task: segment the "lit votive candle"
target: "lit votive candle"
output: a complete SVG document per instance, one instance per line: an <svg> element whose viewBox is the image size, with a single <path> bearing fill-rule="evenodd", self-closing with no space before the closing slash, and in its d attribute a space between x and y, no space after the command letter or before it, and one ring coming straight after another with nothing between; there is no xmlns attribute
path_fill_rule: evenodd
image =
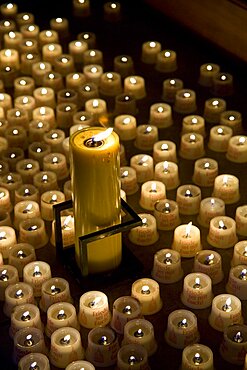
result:
<svg viewBox="0 0 247 370"><path fill-rule="evenodd" d="M43 61L46 62L50 63L52 66L54 63L55 58L60 56L62 53L62 47L60 44L56 43L51 43L43 45L42 50Z"/></svg>
<svg viewBox="0 0 247 370"><path fill-rule="evenodd" d="M7 287L7 286L12 285L18 282L19 280L18 271L14 266L10 265L5 265L3 263L0 267L0 301L4 301L5 299L5 291Z"/></svg>
<svg viewBox="0 0 247 370"><path fill-rule="evenodd" d="M50 27L51 29L56 31L61 39L63 39L68 36L69 30L69 23L67 18L63 18L57 17L59 18L52 18L50 21Z"/></svg>
<svg viewBox="0 0 247 370"><path fill-rule="evenodd" d="M73 72L68 74L67 74L65 78L66 82L66 86L68 89L72 89L77 90L82 84L86 82L86 79L83 73L77 72Z"/></svg>
<svg viewBox="0 0 247 370"><path fill-rule="evenodd" d="M25 96L20 96L16 98L15 99L14 103L15 107L19 109L23 109L27 111L29 120L33 119L32 118L32 112L35 107L35 100L33 96L27 96L23 95Z"/></svg>
<svg viewBox="0 0 247 370"><path fill-rule="evenodd" d="M225 111L226 109L226 102L224 99L220 98L210 98L205 101L204 108L204 117L207 122L217 124L221 121L220 120L221 113Z"/></svg>
<svg viewBox="0 0 247 370"><path fill-rule="evenodd" d="M145 319L135 319L130 321L125 325L124 330L124 338L122 342L122 345L131 344L139 344L143 346L147 351L148 356L152 355L156 352L157 348L157 344L154 333L154 329L153 324L149 321Z"/></svg>
<svg viewBox="0 0 247 370"><path fill-rule="evenodd" d="M51 151L54 152L62 152L63 150L63 141L65 138L65 132L60 129L55 129L51 130L47 131L49 132L44 133L43 138L44 142L48 144L51 148Z"/></svg>
<svg viewBox="0 0 247 370"><path fill-rule="evenodd" d="M89 65L103 65L103 54L101 50L93 49L87 49L83 54L83 62L84 66Z"/></svg>
<svg viewBox="0 0 247 370"><path fill-rule="evenodd" d="M32 327L26 327L28 328L23 328L16 332L14 339L13 360L16 365L18 364L21 359L21 358L30 353L38 353L47 354L47 349L45 344L43 332L40 329Z"/></svg>
<svg viewBox="0 0 247 370"><path fill-rule="evenodd" d="M218 177L218 162L215 160L211 158L203 158L195 161L194 167L193 182L198 185L204 187L210 187L214 185L214 181L216 177L217 175Z"/></svg>
<svg viewBox="0 0 247 370"><path fill-rule="evenodd" d="M246 265L238 265L231 268L229 272L228 281L226 285L226 289L227 293L233 294L241 300L247 300L246 288L247 280L247 272Z"/></svg>
<svg viewBox="0 0 247 370"><path fill-rule="evenodd" d="M48 221L52 221L54 217L53 212L53 205L60 203L65 201L65 196L63 192L56 190L49 190L51 191L44 192L41 196L41 215L44 220Z"/></svg>
<svg viewBox="0 0 247 370"><path fill-rule="evenodd" d="M4 19L5 18L10 19L15 17L17 15L18 9L18 5L14 3L7 3L9 2L2 4L0 8L1 13Z"/></svg>
<svg viewBox="0 0 247 370"><path fill-rule="evenodd" d="M47 312L48 308L53 304L59 302L67 302L72 303L72 299L70 294L70 290L68 281L62 278L58 278L54 277L47 280L43 282L41 289L41 299L39 303L39 305L42 311Z"/></svg>
<svg viewBox="0 0 247 370"><path fill-rule="evenodd" d="M88 45L85 41L79 40L72 40L74 41L70 41L68 45L69 54L72 56L75 63L81 65L83 60L83 54L87 49L88 51Z"/></svg>
<svg viewBox="0 0 247 370"><path fill-rule="evenodd" d="M3 148L5 147L5 150L12 148L16 148L20 147L26 149L27 145L27 135L26 130L24 127L20 126L8 126L6 130L5 135L6 141L7 139L7 144L5 145L4 141L3 143L4 138L1 138L2 140L0 147Z"/></svg>
<svg viewBox="0 0 247 370"><path fill-rule="evenodd" d="M211 349L207 346L202 344L192 344L185 347L182 353L182 359L181 370L194 370L198 369L205 370L214 370L213 357L213 353Z"/></svg>
<svg viewBox="0 0 247 370"><path fill-rule="evenodd" d="M233 78L232 74L223 72L219 72L215 75L214 76L212 81L213 83L212 89L213 93L219 96L228 96L232 94L233 92Z"/></svg>
<svg viewBox="0 0 247 370"><path fill-rule="evenodd" d="M36 260L36 256L34 247L32 245L25 243L18 243L11 248L9 255L9 263L17 268L19 276L22 277L23 275L23 268L29 263Z"/></svg>
<svg viewBox="0 0 247 370"><path fill-rule="evenodd" d="M16 172L17 172L21 175L23 183L26 184L32 183L33 181L33 176L40 171L39 162L33 159L24 159L19 161L18 161L16 165Z"/></svg>
<svg viewBox="0 0 247 370"><path fill-rule="evenodd" d="M4 259L9 257L9 253L11 248L17 243L16 237L16 233L14 229L10 226L0 226L0 252L1 252Z"/></svg>
<svg viewBox="0 0 247 370"><path fill-rule="evenodd" d="M130 160L130 166L134 168L136 170L137 182L139 183L143 183L145 182L153 179L153 160L152 156L144 154L139 154L132 156Z"/></svg>
<svg viewBox="0 0 247 370"><path fill-rule="evenodd" d="M20 55L20 62L21 60L20 66L20 70L23 75L31 76L32 74L32 68L33 64L39 62L41 58L40 59L40 54L36 53L27 52Z"/></svg>
<svg viewBox="0 0 247 370"><path fill-rule="evenodd" d="M143 77L136 75L130 75L132 76L127 76L124 80L124 92L128 94L133 94L135 98L135 99L139 100L144 98L146 95L145 81Z"/></svg>
<svg viewBox="0 0 247 370"><path fill-rule="evenodd" d="M183 118L182 125L182 134L189 133L198 133L205 137L205 121L203 117L198 115L188 115Z"/></svg>
<svg viewBox="0 0 247 370"><path fill-rule="evenodd" d="M96 98L98 99L88 99L85 103L85 111L90 113L94 116L93 117L95 124L99 120L101 116L105 115L107 112L107 105L105 100L104 99L100 99Z"/></svg>
<svg viewBox="0 0 247 370"><path fill-rule="evenodd" d="M229 294L221 294L213 297L211 312L209 316L209 324L216 330L223 332L226 327L233 324L242 324L243 321L241 309L241 303L240 299L233 295Z"/></svg>
<svg viewBox="0 0 247 370"><path fill-rule="evenodd" d="M56 107L56 112L57 126L61 129L62 129L67 133L70 127L72 126L73 122L73 115L76 113L77 109L77 105L74 103L58 103Z"/></svg>
<svg viewBox="0 0 247 370"><path fill-rule="evenodd" d="M43 107L38 107L33 110L33 120L38 120L42 121L44 120L48 122L49 124L51 129L56 127L56 122L54 109L50 107L46 106L41 106Z"/></svg>
<svg viewBox="0 0 247 370"><path fill-rule="evenodd" d="M7 110L7 114L6 117L10 126L22 126L27 129L28 129L28 126L29 120L27 111L23 109L14 108Z"/></svg>
<svg viewBox="0 0 247 370"><path fill-rule="evenodd" d="M235 215L236 226L237 234L243 236L247 236L247 205L244 205L237 207Z"/></svg>
<svg viewBox="0 0 247 370"><path fill-rule="evenodd" d="M246 163L247 161L247 136L241 135L242 136L238 135L239 136L235 136L231 137L229 141L227 150L226 157L229 161L239 163Z"/></svg>
<svg viewBox="0 0 247 370"><path fill-rule="evenodd" d="M141 317L141 309L139 301L134 298L130 296L123 296L116 299L113 304L113 312L111 322L111 327L119 334L123 334L125 324L131 320L136 319Z"/></svg>
<svg viewBox="0 0 247 370"><path fill-rule="evenodd" d="M72 5L73 3L73 13L75 17L87 17L89 16L91 12L90 5L90 0L73 0ZM73 367L70 369L70 368L66 370L76 370L78 368L73 368ZM93 370L93 368L91 369L92 368L87 369L86 367L86 370Z"/></svg>
<svg viewBox="0 0 247 370"><path fill-rule="evenodd" d="M180 254L176 251L169 249L162 249L155 253L154 258L152 273L152 278L160 283L169 284L174 283L180 280L183 276L183 271L181 265L181 259Z"/></svg>
<svg viewBox="0 0 247 370"><path fill-rule="evenodd" d="M115 98L115 110L114 110L116 115L127 114L132 115L136 115L137 111L136 102L136 100L133 94L122 93L122 94L117 95Z"/></svg>
<svg viewBox="0 0 247 370"><path fill-rule="evenodd" d="M214 183L213 193L212 195L221 199L224 200L225 204L231 204L236 203L240 199L239 186L239 180L237 176L226 174L221 174L216 177Z"/></svg>
<svg viewBox="0 0 247 370"><path fill-rule="evenodd" d="M27 283L33 287L33 293L35 297L40 297L41 295L41 288L43 283L51 278L51 272L50 265L47 263L43 261L32 261L34 262L30 262L24 267L23 272L23 281Z"/></svg>
<svg viewBox="0 0 247 370"><path fill-rule="evenodd" d="M135 117L131 115L123 114L125 115L119 115L115 117L114 122L114 128L117 133L122 141L132 140L136 138L136 126L137 126Z"/></svg>
<svg viewBox="0 0 247 370"><path fill-rule="evenodd" d="M193 270L196 272L201 272L208 275L211 278L212 284L217 284L223 280L224 275L222 269L222 264L221 255L218 253L214 251L210 250L203 250L199 252L195 255L194 261L194 265Z"/></svg>
<svg viewBox="0 0 247 370"><path fill-rule="evenodd" d="M173 241L172 245L172 249L178 251L182 257L190 258L195 256L197 252L199 252L202 248L200 234L200 229L198 228L190 222L191 223L179 225L174 231Z"/></svg>
<svg viewBox="0 0 247 370"><path fill-rule="evenodd" d="M24 37L24 35L23 33L22 35L24 38L20 41L19 50L19 51L21 55L25 53L38 53L38 42L36 39L29 37ZM32 25L29 27L33 27Z"/></svg>
<svg viewBox="0 0 247 370"><path fill-rule="evenodd" d="M88 346L86 352L86 359L92 363L97 367L107 367L111 366L115 364L117 360L117 354L119 347L118 339L114 332L111 328L107 327L102 328L98 327L99 328L94 328L89 332L88 337Z"/></svg>
<svg viewBox="0 0 247 370"><path fill-rule="evenodd" d="M218 74L220 71L220 67L218 64L212 63L205 63L200 66L200 73L198 82L201 86L210 87L213 85L213 80L214 76Z"/></svg>
<svg viewBox="0 0 247 370"><path fill-rule="evenodd" d="M68 365L73 361L83 359L85 355L84 349L82 345L80 333L77 329L70 327L63 327L65 328L60 328L53 332L51 336L51 345L49 358L52 365L60 368L64 368Z"/></svg>
<svg viewBox="0 0 247 370"><path fill-rule="evenodd" d="M55 98L55 94L53 89L48 87L38 87L33 91L33 95L35 99L36 105L36 107L48 106L52 108L55 108L56 104Z"/></svg>
<svg viewBox="0 0 247 370"><path fill-rule="evenodd" d="M66 215L68 216L61 216L61 227L62 237L63 247L65 247L73 245L75 241L75 232L74 217L70 215ZM52 223L52 231L50 241L51 244L55 246L56 245L55 234L55 219Z"/></svg>
<svg viewBox="0 0 247 370"><path fill-rule="evenodd" d="M53 43L58 43L59 41L58 33L54 30L47 29L47 30L40 31L38 37L39 45L41 49L43 45Z"/></svg>
<svg viewBox="0 0 247 370"><path fill-rule="evenodd" d="M78 34L77 37L78 40L86 42L88 44L88 48L90 49L95 48L96 44L96 34L92 32L82 32Z"/></svg>
<svg viewBox="0 0 247 370"><path fill-rule="evenodd" d="M6 212L11 212L13 208L11 202L10 198L10 194L7 188L1 186L0 189L0 205L1 209L0 214L3 213L3 209Z"/></svg>
<svg viewBox="0 0 247 370"><path fill-rule="evenodd" d="M190 273L184 278L183 291L181 295L181 299L184 305L190 308L195 309L203 309L211 306L213 296L212 291L212 285L211 278L207 275L203 273L195 272L197 273Z"/></svg>
<svg viewBox="0 0 247 370"><path fill-rule="evenodd" d="M76 310L74 306L70 303L66 302L57 302L59 303L55 303L48 308L47 313L47 321L45 331L46 335L50 338L53 332L58 329L62 327L72 327L78 330L80 329L80 327L77 319Z"/></svg>
<svg viewBox="0 0 247 370"><path fill-rule="evenodd" d="M164 161L165 162L160 162L155 165L154 174L154 179L163 182L166 187L167 191L168 190L176 189L179 185L180 183L178 171L178 166L176 163L172 162Z"/></svg>
<svg viewBox="0 0 247 370"><path fill-rule="evenodd" d="M154 206L157 200L165 199L166 197L166 188L162 181L148 181L144 183L143 183L141 187L141 191L140 202L139 202L142 208L148 210L154 210Z"/></svg>
<svg viewBox="0 0 247 370"><path fill-rule="evenodd" d="M119 55L114 58L114 71L120 74L121 77L124 78L134 73L134 63L132 57L128 55Z"/></svg>
<svg viewBox="0 0 247 370"><path fill-rule="evenodd" d="M246 240L242 240L235 244L234 247L233 256L231 262L231 266L243 265L247 265L247 242Z"/></svg>
<svg viewBox="0 0 247 370"><path fill-rule="evenodd" d="M50 127L49 123L47 121L43 120L42 121L38 120L32 120L29 124L29 141L31 142L38 141L42 141L43 139L43 135L49 131Z"/></svg>
<svg viewBox="0 0 247 370"><path fill-rule="evenodd" d="M209 230L207 237L207 239L208 243L214 247L221 249L225 249L233 247L237 242L238 240L236 233L236 223L234 219L230 217L226 216L217 216L212 219L211 218Z"/></svg>
<svg viewBox="0 0 247 370"><path fill-rule="evenodd" d="M99 91L102 96L110 97L114 97L122 92L121 76L118 72L107 72L103 73L100 77L99 86Z"/></svg>
<svg viewBox="0 0 247 370"><path fill-rule="evenodd" d="M157 231L156 220L154 216L150 214L141 213L139 216L142 220L142 224L141 225L131 229L129 233L129 240L133 243L137 245L144 246L152 245L153 244L158 240L159 236L158 232Z"/></svg>
<svg viewBox="0 0 247 370"><path fill-rule="evenodd" d="M45 192L45 191L54 190L58 189L57 178L57 174L52 171L41 171L41 172L36 174L34 177L34 184L38 189L40 193L41 194Z"/></svg>
<svg viewBox="0 0 247 370"><path fill-rule="evenodd" d="M174 107L174 111L175 111L182 114L186 114L193 113L196 109L197 108L196 103L196 94L194 90L188 89L182 89L177 91L175 98Z"/></svg>
<svg viewBox="0 0 247 370"><path fill-rule="evenodd" d="M141 311L143 315L152 315L160 311L162 307L163 304L160 296L160 292L159 285L155 280L148 278L137 279L132 285L131 290L131 296L135 298L140 302L141 306Z"/></svg>
<svg viewBox="0 0 247 370"><path fill-rule="evenodd" d="M64 103L70 104L71 103L77 104L78 100L78 94L74 89L70 89L66 88L57 92L57 104Z"/></svg>
<svg viewBox="0 0 247 370"><path fill-rule="evenodd" d="M91 82L85 82L77 89L79 99L78 106L80 109L84 109L85 105L86 102L91 99L97 99L99 95L98 88L98 87L95 83Z"/></svg>
<svg viewBox="0 0 247 370"><path fill-rule="evenodd" d="M247 346L247 326L242 324L234 324L236 325L231 325L224 330L224 335L223 340L220 346L220 353L223 359L229 363L240 366L244 365Z"/></svg>
<svg viewBox="0 0 247 370"><path fill-rule="evenodd" d="M169 104L163 103L155 103L150 106L149 123L159 128L166 128L172 125L173 124L172 111L171 107Z"/></svg>
<svg viewBox="0 0 247 370"><path fill-rule="evenodd" d="M180 79L176 78L172 79L166 79L163 81L162 88L162 99L167 102L170 103L176 102L175 101L177 92L182 89L183 89L183 81Z"/></svg>
<svg viewBox="0 0 247 370"><path fill-rule="evenodd" d="M180 220L179 213L178 205L175 201L166 199L164 199L156 202L154 208L154 216L156 220L158 230L172 230L180 224Z"/></svg>
<svg viewBox="0 0 247 370"><path fill-rule="evenodd" d="M21 33L22 32L13 31L9 31L9 32L4 34L3 36L4 46L5 49L15 49L18 51L20 51L20 44L22 41L23 37Z"/></svg>
<svg viewBox="0 0 247 370"><path fill-rule="evenodd" d="M43 158L51 152L51 147L47 144L42 141L40 142L35 142L31 143L28 147L28 154L29 158L34 160L37 161L38 161L40 168L43 169ZM35 177L37 174L33 176Z"/></svg>
<svg viewBox="0 0 247 370"><path fill-rule="evenodd" d="M138 191L139 187L137 183L137 180L136 171L134 168L126 166L120 168L120 173L121 187L125 192L127 195L131 195L136 193Z"/></svg>
<svg viewBox="0 0 247 370"><path fill-rule="evenodd" d="M1 91L0 96L0 107L3 108L3 109L5 113L6 114L8 110L12 108L12 96L6 93L2 93Z"/></svg>
<svg viewBox="0 0 247 370"><path fill-rule="evenodd" d="M27 219L20 222L19 227L19 242L22 242L31 244L35 246L35 250L45 246L46 245L48 241L48 237L43 219L39 218L30 218L32 219Z"/></svg>
<svg viewBox="0 0 247 370"><path fill-rule="evenodd" d="M36 365L44 370L50 370L50 365L48 357L45 354L41 353L37 353L33 352L35 353L30 353L22 357L18 363L20 370L26 370L30 368L31 365L35 370Z"/></svg>
<svg viewBox="0 0 247 370"><path fill-rule="evenodd" d="M28 76L24 76L26 77L19 77L14 80L14 95L15 97L28 95L32 95L35 85L33 78Z"/></svg>
<svg viewBox="0 0 247 370"><path fill-rule="evenodd" d="M22 305L26 303L30 303L34 304L34 300L33 289L30 285L23 282L17 282L19 283L9 285L5 290L5 301L3 309L4 314L8 317L10 317L15 307L18 306Z"/></svg>
<svg viewBox="0 0 247 370"><path fill-rule="evenodd" d="M26 24L30 24L34 23L34 14L29 12L21 12L16 15L16 22L19 28L23 25Z"/></svg>
<svg viewBox="0 0 247 370"><path fill-rule="evenodd" d="M202 200L200 204L200 208L198 218L199 225L209 228L210 223L211 219L217 216L224 216L225 214L225 204L223 200L219 198L211 197L207 197Z"/></svg>
<svg viewBox="0 0 247 370"><path fill-rule="evenodd" d="M142 44L142 48L141 59L143 63L150 64L155 64L156 62L158 53L161 51L161 43L157 41L147 41Z"/></svg>
<svg viewBox="0 0 247 370"><path fill-rule="evenodd" d="M91 329L96 327L105 326L109 323L111 318L111 314L109 308L108 298L103 292L99 291L90 291L83 294L80 298L80 305L78 317L80 325L86 328Z"/></svg>
<svg viewBox="0 0 247 370"><path fill-rule="evenodd" d="M176 202L178 203L179 209L180 214L187 215L194 215L199 213L201 198L201 190L199 186L189 184L187 185L182 185L177 189L176 198Z"/></svg>
<svg viewBox="0 0 247 370"><path fill-rule="evenodd" d="M45 73L43 80L43 86L49 87L53 89L56 93L62 89L64 88L63 77L59 72L52 71L50 72Z"/></svg>
<svg viewBox="0 0 247 370"><path fill-rule="evenodd" d="M17 50L13 49L2 49L0 52L0 66L3 68L7 66L18 69L20 68L19 58L19 54Z"/></svg>
<svg viewBox="0 0 247 370"><path fill-rule="evenodd" d="M30 200L26 201L18 202L14 207L14 225L17 230L19 229L19 225L21 221L28 219L31 219L35 217L40 217L40 208L38 203L34 201L28 201Z"/></svg>
<svg viewBox="0 0 247 370"><path fill-rule="evenodd" d="M117 2L106 2L104 5L104 19L109 22L118 22L121 18L121 3Z"/></svg>
<svg viewBox="0 0 247 370"><path fill-rule="evenodd" d="M137 126L136 131L136 136L135 145L138 149L143 150L152 150L153 148L154 143L158 141L158 130L157 126L144 124L145 125L141 125Z"/></svg>
<svg viewBox="0 0 247 370"><path fill-rule="evenodd" d="M63 180L67 178L69 174L69 170L68 169L65 155L61 153L51 153L44 156L43 161L43 169L46 171L52 171L56 173L58 181L59 180Z"/></svg>
<svg viewBox="0 0 247 370"><path fill-rule="evenodd" d="M21 201L28 200L39 202L39 192L37 188L34 185L30 184L22 184L19 188L15 190L15 204L16 204Z"/></svg>
<svg viewBox="0 0 247 370"><path fill-rule="evenodd" d="M66 370L78 370L82 369L87 370L95 370L95 369L94 365L90 362L85 360L76 360L78 361L74 361L68 365L65 369ZM88 1L86 0L75 0L78 1Z"/></svg>
<svg viewBox="0 0 247 370"><path fill-rule="evenodd" d="M34 327L39 329L43 332L43 325L41 321L39 308L35 305L34 304L26 303L26 304L18 306L15 308L11 315L11 325L9 331L10 336L12 339L18 330L29 327Z"/></svg>
<svg viewBox="0 0 247 370"><path fill-rule="evenodd" d="M198 133L192 133L194 132L190 133L182 134L181 138L179 154L182 158L190 160L192 160L200 158L205 154L204 145L204 139L202 135Z"/></svg>
<svg viewBox="0 0 247 370"><path fill-rule="evenodd" d="M68 73L71 73L75 71L74 61L73 57L69 54L61 54L61 55L55 58L53 62L54 67L54 71L61 74L64 78Z"/></svg>
<svg viewBox="0 0 247 370"><path fill-rule="evenodd" d="M84 111L79 111L73 114L73 124L70 128L70 135L72 135L75 131L91 125L93 124L93 117L91 113Z"/></svg>
<svg viewBox="0 0 247 370"><path fill-rule="evenodd" d="M163 140L155 143L153 147L153 158L155 163L161 162L164 161L177 162L176 149L176 145L174 142L165 140Z"/></svg>
<svg viewBox="0 0 247 370"><path fill-rule="evenodd" d="M39 34L39 26L33 23L33 24L22 25L20 28L20 32L21 32L24 38L31 39L36 39L37 41Z"/></svg>
<svg viewBox="0 0 247 370"><path fill-rule="evenodd" d="M124 345L119 349L117 357L118 357L117 362L117 368L120 370L128 370L130 365L133 369L134 370L148 369L148 357L147 350L141 344L135 343L131 343L133 344L128 344Z"/></svg>
<svg viewBox="0 0 247 370"><path fill-rule="evenodd" d="M174 50L166 49L167 50L162 50L158 52L156 59L155 68L158 72L167 73L173 72L176 71L177 67L177 55L175 51Z"/></svg>
<svg viewBox="0 0 247 370"><path fill-rule="evenodd" d="M220 116L220 124L232 128L234 136L235 135L237 135L241 133L242 131L242 115L240 112L233 110L228 110L223 112L222 112Z"/></svg>
<svg viewBox="0 0 247 370"><path fill-rule="evenodd" d="M14 202L14 193L17 188L21 185L22 185L22 179L20 175L16 173L13 173L9 172L6 174L1 176L0 179L0 186L6 188L9 192L10 198L12 205Z"/></svg>
<svg viewBox="0 0 247 370"><path fill-rule="evenodd" d="M165 339L167 343L171 346L175 348L182 349L189 345L199 342L200 336L197 325L197 319L196 315L192 312L188 310L180 309L182 310L176 310L169 314L168 319L167 325L167 329L165 333Z"/></svg>
<svg viewBox="0 0 247 370"><path fill-rule="evenodd" d="M210 133L208 145L209 149L214 151L217 152L227 152L228 146L233 133L232 129L230 128L231 127L218 125L211 128Z"/></svg>

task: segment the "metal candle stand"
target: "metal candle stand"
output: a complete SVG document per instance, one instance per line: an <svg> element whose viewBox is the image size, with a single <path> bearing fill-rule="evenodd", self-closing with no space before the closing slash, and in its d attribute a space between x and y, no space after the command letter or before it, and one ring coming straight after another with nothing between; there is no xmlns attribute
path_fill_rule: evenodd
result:
<svg viewBox="0 0 247 370"><path fill-rule="evenodd" d="M89 275L88 271L87 248L88 243L119 233L124 232L134 227L141 225L142 221L136 212L121 198L121 211L124 215L120 224L114 225L92 233L79 237L80 254L81 264L81 270L78 266L75 259L75 248L74 244L69 246L64 247L63 244L61 220L61 212L68 209L73 208L72 200L70 200L53 205L55 225L54 226L55 236L56 254L79 282L83 282L84 286L88 285L92 290L95 286L99 286L99 280L103 285L113 281L115 282L123 280L127 277L136 276L142 271L142 264L127 247L123 243L122 250L122 260L119 266L114 270L107 272L93 275Z"/></svg>

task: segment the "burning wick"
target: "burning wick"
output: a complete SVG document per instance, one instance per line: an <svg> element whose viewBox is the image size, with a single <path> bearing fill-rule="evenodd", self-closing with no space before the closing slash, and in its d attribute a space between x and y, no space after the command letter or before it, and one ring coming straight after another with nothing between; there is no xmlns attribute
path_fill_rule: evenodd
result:
<svg viewBox="0 0 247 370"><path fill-rule="evenodd" d="M178 324L179 329L180 328L184 328L188 327L188 324L186 318L182 319Z"/></svg>

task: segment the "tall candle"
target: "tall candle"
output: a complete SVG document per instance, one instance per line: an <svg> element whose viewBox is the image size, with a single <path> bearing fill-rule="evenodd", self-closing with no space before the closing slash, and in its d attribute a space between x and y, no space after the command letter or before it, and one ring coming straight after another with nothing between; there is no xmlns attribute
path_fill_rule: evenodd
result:
<svg viewBox="0 0 247 370"><path fill-rule="evenodd" d="M84 263L81 259L78 238L81 236L120 222L120 172L119 149L119 139L116 133L101 128L91 127L76 132L72 135L70 143L72 156L72 169L71 176L74 201L76 258L78 265L82 267ZM100 272L113 269L117 267L121 261L121 234L117 234L104 239L92 242L87 246L88 260L88 269L89 273Z"/></svg>

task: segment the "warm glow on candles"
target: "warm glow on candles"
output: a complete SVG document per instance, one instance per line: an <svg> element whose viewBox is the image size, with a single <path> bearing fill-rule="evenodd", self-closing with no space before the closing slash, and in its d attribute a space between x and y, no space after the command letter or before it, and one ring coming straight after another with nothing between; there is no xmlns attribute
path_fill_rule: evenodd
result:
<svg viewBox="0 0 247 370"><path fill-rule="evenodd" d="M189 222L186 226L186 228L185 237L188 238L190 237L191 228L192 224L192 222Z"/></svg>
<svg viewBox="0 0 247 370"><path fill-rule="evenodd" d="M72 220L74 218L70 215L66 217L63 223L62 227L65 231L66 230L70 229L69 224Z"/></svg>
<svg viewBox="0 0 247 370"><path fill-rule="evenodd" d="M226 312L230 312L232 311L231 302L232 304L230 296L228 299L227 297L225 304L223 305L222 310Z"/></svg>
<svg viewBox="0 0 247 370"><path fill-rule="evenodd" d="M142 285L141 293L144 294L150 294L150 290L148 285L144 285L143 287Z"/></svg>
<svg viewBox="0 0 247 370"><path fill-rule="evenodd" d="M228 186L228 177L229 176L225 175L223 177L223 186Z"/></svg>
<svg viewBox="0 0 247 370"><path fill-rule="evenodd" d="M153 182L152 181L151 186L150 192L157 192L157 187L155 182Z"/></svg>

